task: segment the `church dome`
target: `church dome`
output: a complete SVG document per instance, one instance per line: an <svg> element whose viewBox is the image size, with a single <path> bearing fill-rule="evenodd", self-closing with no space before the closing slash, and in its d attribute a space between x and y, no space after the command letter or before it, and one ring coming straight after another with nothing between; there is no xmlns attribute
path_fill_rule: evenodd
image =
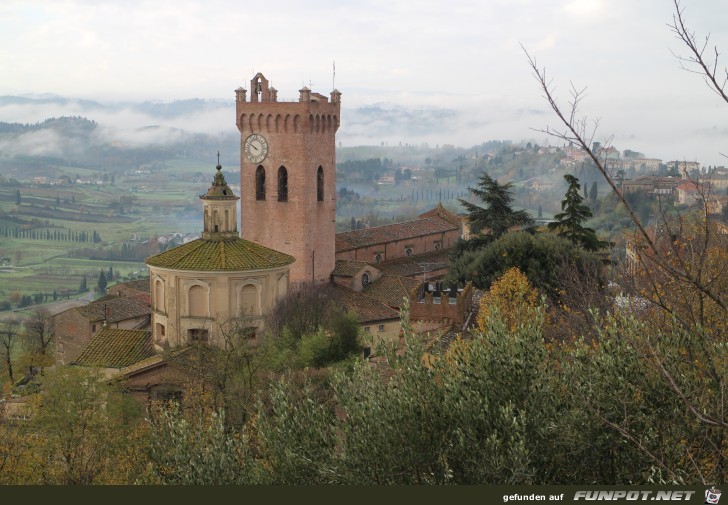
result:
<svg viewBox="0 0 728 505"><path fill-rule="evenodd" d="M245 239L238 238L233 240L225 241L198 239L145 259L148 266L187 271L237 271L270 269L282 267L292 264L295 259L291 256L281 252L270 249Z"/></svg>

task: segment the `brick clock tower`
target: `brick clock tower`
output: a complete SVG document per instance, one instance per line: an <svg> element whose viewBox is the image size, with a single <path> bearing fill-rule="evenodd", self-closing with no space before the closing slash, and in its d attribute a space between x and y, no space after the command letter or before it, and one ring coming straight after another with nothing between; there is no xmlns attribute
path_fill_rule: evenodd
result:
<svg viewBox="0 0 728 505"><path fill-rule="evenodd" d="M341 93L334 89L328 98L305 87L299 91L298 102L279 102L276 90L262 74L258 73L250 82L250 98L246 96L248 91L242 88L236 89L236 123L241 135L241 226L243 238L295 257L290 273L292 284L311 282L318 284L328 282L335 265L335 208L336 202L335 165L335 134L339 126Z"/></svg>

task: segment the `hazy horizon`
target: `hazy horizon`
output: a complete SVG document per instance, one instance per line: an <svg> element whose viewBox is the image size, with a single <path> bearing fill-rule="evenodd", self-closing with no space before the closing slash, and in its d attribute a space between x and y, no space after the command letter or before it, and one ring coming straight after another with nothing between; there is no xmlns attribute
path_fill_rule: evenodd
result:
<svg viewBox="0 0 728 505"><path fill-rule="evenodd" d="M279 91L280 100L295 100L303 84L327 96L334 86L342 92L342 123L336 140L344 145L450 144L467 148L491 139L545 142L546 135L536 130L559 126L532 76L520 43L547 69L562 104L566 106L571 85L588 89L581 114L601 121L596 140L658 158L696 160L703 165L725 164L725 105L697 76L681 69L673 52L685 53L669 29L674 7L670 0L555 0L547 3L534 0L457 0L448 4L426 0L415 4L360 0L343 3L317 0L305 4L284 0L272 11L259 7L252 9L224 0L147 3L141 0L101 3L83 1L10 0L0 5L0 46L14 49L0 52L0 68L4 69L0 95L34 95L49 93L77 99L64 106L0 105L0 122L35 122L59 115L83 115L126 137L135 137L135 130L151 125L207 133L234 132L234 88L247 87L254 74L261 70ZM716 0L683 2L686 20L700 41L710 33L710 45L728 51L728 31L717 15L722 5ZM188 115L161 118L131 107L89 110L82 100L113 104L140 102L164 103L195 98L229 103L229 108L215 107Z"/></svg>

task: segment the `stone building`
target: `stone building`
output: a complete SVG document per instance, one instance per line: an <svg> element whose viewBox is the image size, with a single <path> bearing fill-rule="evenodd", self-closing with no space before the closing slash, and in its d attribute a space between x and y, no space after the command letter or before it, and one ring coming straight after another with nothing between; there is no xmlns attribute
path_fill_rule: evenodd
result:
<svg viewBox="0 0 728 505"><path fill-rule="evenodd" d="M434 209L419 216L415 220L387 225L339 233L336 236L336 259L373 263L379 264L401 258L417 256L452 248L462 234L462 225L459 217L449 212L440 205Z"/></svg>
<svg viewBox="0 0 728 505"><path fill-rule="evenodd" d="M340 92L333 90L328 98L305 87L300 89L297 103L278 101L277 91L262 74L258 73L250 82L250 98L244 88L236 89L236 123L241 135L241 221L242 237L265 247L277 250L294 257L297 261L291 267L291 283L311 282L319 284L328 282L335 265L334 239L335 235L336 183L335 135L340 123Z"/></svg>
<svg viewBox="0 0 728 505"><path fill-rule="evenodd" d="M96 334L105 328L134 330L148 327L150 322L150 308L148 303L143 297L131 296L108 296L99 300L80 307L72 308L57 314L53 317L55 343L58 362L62 364L67 364L75 360Z"/></svg>
<svg viewBox="0 0 728 505"><path fill-rule="evenodd" d="M206 342L222 346L224 326L233 322L254 328L261 328L265 318L279 299L287 293L290 281L289 270L294 257L241 238L238 236L236 203L238 199L227 184L218 163L213 183L206 194L200 196L203 203L204 226L201 238L147 258L146 262L149 267L152 305L152 330L155 344L174 348L197 342Z"/></svg>

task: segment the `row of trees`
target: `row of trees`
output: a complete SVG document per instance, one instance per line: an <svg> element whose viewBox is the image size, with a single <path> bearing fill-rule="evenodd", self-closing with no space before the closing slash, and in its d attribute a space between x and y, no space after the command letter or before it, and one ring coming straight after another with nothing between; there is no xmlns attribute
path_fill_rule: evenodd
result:
<svg viewBox="0 0 728 505"><path fill-rule="evenodd" d="M95 229L90 233L83 231L48 229L37 230L32 228L14 227L6 227L0 228L0 237L35 240L49 240L69 242L89 242L98 243L102 241L101 237Z"/></svg>

